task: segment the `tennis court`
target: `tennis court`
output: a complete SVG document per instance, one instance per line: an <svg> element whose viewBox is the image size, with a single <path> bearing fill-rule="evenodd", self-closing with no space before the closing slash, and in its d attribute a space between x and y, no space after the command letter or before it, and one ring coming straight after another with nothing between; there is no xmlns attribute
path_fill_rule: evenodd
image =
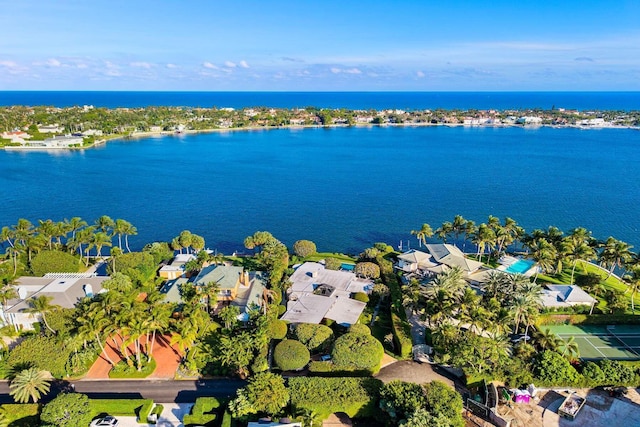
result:
<svg viewBox="0 0 640 427"><path fill-rule="evenodd" d="M607 359L622 360L640 360L640 326L636 325L614 325L610 326L600 325L546 325L542 329L548 329L557 336L565 341L573 336L579 349L580 357L587 360Z"/></svg>

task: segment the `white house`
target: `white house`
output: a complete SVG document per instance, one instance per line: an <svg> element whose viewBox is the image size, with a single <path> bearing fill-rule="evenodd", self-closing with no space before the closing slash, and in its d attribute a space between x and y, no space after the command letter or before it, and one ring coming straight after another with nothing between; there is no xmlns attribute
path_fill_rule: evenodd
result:
<svg viewBox="0 0 640 427"><path fill-rule="evenodd" d="M591 306L597 302L597 300L589 295L579 287L574 285L554 285L548 284L541 294L541 303L546 308L563 308L582 305L585 306Z"/></svg>

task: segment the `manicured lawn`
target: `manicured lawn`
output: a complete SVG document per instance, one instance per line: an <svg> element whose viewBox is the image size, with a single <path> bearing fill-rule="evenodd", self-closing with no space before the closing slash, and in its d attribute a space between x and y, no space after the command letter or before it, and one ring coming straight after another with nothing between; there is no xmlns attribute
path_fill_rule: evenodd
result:
<svg viewBox="0 0 640 427"><path fill-rule="evenodd" d="M144 404L152 402L150 399L90 399L91 412L93 417L103 414L118 416L137 416L140 409Z"/></svg>
<svg viewBox="0 0 640 427"><path fill-rule="evenodd" d="M39 415L39 404L2 404L1 406L7 418L8 425L12 427L30 427L39 425L40 420Z"/></svg>
<svg viewBox="0 0 640 427"><path fill-rule="evenodd" d="M305 258L304 260L307 261L316 262L328 258L334 258L340 261L348 263L352 263L356 262L356 258L351 257L351 256L340 253L316 253Z"/></svg>

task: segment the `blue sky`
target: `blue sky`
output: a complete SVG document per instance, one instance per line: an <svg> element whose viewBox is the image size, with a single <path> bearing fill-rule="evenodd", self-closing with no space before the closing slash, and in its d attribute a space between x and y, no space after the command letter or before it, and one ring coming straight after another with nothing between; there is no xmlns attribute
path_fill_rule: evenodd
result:
<svg viewBox="0 0 640 427"><path fill-rule="evenodd" d="M258 1L68 0L0 0L0 90L313 90L320 91L369 90L470 91L535 90L640 90L640 1L620 1L452 1L308 1L262 0Z"/></svg>

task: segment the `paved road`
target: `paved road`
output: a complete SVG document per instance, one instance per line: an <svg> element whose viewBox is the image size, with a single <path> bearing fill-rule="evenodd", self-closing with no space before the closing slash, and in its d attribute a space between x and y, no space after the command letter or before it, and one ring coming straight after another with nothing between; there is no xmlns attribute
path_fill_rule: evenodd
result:
<svg viewBox="0 0 640 427"><path fill-rule="evenodd" d="M194 402L197 397L206 396L224 397L234 395L237 389L245 385L245 381L228 379L216 379L218 380L190 381L158 380L113 380L91 381L78 381L73 383L76 392L87 394L91 398L149 398L158 403L183 403ZM65 381L56 381L51 388L51 392L42 401L47 402L63 391L73 391L72 385ZM13 403L13 399L9 394L9 387L7 382L3 380L0 384L0 403Z"/></svg>

